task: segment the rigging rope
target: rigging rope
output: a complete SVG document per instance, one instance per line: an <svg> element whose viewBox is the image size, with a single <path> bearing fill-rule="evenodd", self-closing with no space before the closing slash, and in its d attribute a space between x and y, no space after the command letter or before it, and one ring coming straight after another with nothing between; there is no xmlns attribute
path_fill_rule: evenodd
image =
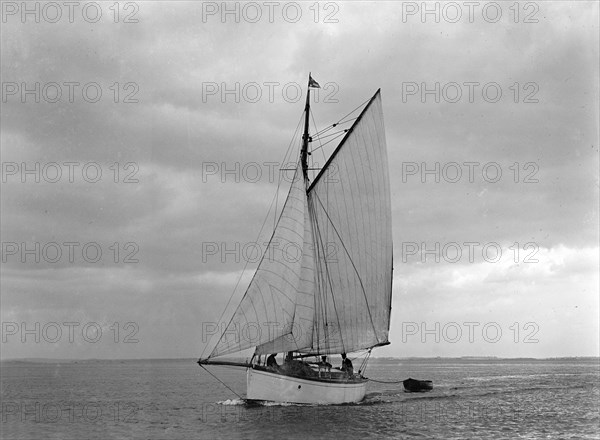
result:
<svg viewBox="0 0 600 440"><path fill-rule="evenodd" d="M336 123L332 124L324 129L320 132L318 132L314 135L318 135L336 126L337 125L347 123L357 118L352 118L347 121L344 121L345 118L349 116L367 103L370 99L370 98L365 101L359 105L357 107L347 114L340 119Z"/></svg>
<svg viewBox="0 0 600 440"><path fill-rule="evenodd" d="M291 161L291 157L293 146L294 145L301 126L302 121L302 117L300 117L296 129L292 138L289 144L283 159L283 161L280 166L280 174L279 172L276 194L274 214L274 224L273 229L275 230L277 223L277 209L279 196L279 192L281 184L283 178L281 172L281 168L284 164L288 164L286 161L289 155ZM267 217L269 214L267 212Z"/></svg>
<svg viewBox="0 0 600 440"><path fill-rule="evenodd" d="M377 330L374 324L371 312L362 279L359 272L355 265L353 260L333 222L318 195L318 193L314 193L325 214L338 238L341 245L346 253L359 281L361 288L365 301L370 322L377 340L379 343L379 338L377 334ZM333 289L332 294L333 296Z"/></svg>
<svg viewBox="0 0 600 440"><path fill-rule="evenodd" d="M376 383L389 384L398 384L403 382L403 380L395 381L385 381L373 379L369 378L369 381L376 382Z"/></svg>
<svg viewBox="0 0 600 440"><path fill-rule="evenodd" d="M219 382L232 392L239 398L243 400L243 398L225 383L218 378L217 376L212 373L207 369L206 369L204 365L200 364L199 363L200 367L201 367L212 376Z"/></svg>
<svg viewBox="0 0 600 440"><path fill-rule="evenodd" d="M310 115L312 119L316 132L315 135L311 136L310 138L311 145L310 143L311 150L310 154L313 167L315 164L315 160L313 156L312 155L316 150L323 147L323 145L321 141L321 139L316 136L319 132L314 116L314 113L311 109ZM313 148L312 142L317 139L320 145L320 146L316 148ZM323 159L326 163L326 159L324 151L322 149L323 157ZM315 176L315 174L313 174L313 179Z"/></svg>
<svg viewBox="0 0 600 440"><path fill-rule="evenodd" d="M334 291L327 262L327 254L324 246L323 245L323 239L316 214L314 214L314 203L313 206L314 226L316 234L315 238L316 242L319 246L316 247L316 252L325 251L324 258L318 258L317 265L324 268L322 284L323 288L322 304L325 314L324 328L323 328L326 338L325 342L329 352L329 338L327 338L329 330L329 326L327 318L327 287L329 287L329 291L331 295L331 299L337 323L338 329L340 330L339 335L340 340L344 353L346 350L340 324L339 316L335 300Z"/></svg>
<svg viewBox="0 0 600 440"><path fill-rule="evenodd" d="M313 136L312 139L315 140L321 140L328 137L335 136L348 131L349 130L346 129L327 134L321 135L318 137ZM314 151L314 150L315 149L311 150ZM316 147L319 148L321 147Z"/></svg>
<svg viewBox="0 0 600 440"><path fill-rule="evenodd" d="M368 350L364 360L363 361L361 365L359 370L359 374L365 375L364 374L366 370L366 367L371 354L372 348Z"/></svg>
<svg viewBox="0 0 600 440"><path fill-rule="evenodd" d="M343 134L349 130L344 130L334 133L336 136L323 144L320 140L324 137L327 137L333 134L329 134L323 137L323 134L335 127L339 125L345 124L355 120L358 117L351 118L346 121L343 120L349 116L365 105L369 100L366 100L350 112L344 116L336 122L326 127L322 130L318 130L318 128L315 121L313 112L311 110L311 115L316 131L311 137L314 140L318 140L320 145L318 147L312 148L311 144L311 154L315 151L321 149L323 153L323 157L326 163L327 159L323 150L323 147L337 139ZM313 160L314 163L314 157Z"/></svg>
<svg viewBox="0 0 600 440"><path fill-rule="evenodd" d="M311 149L311 153L317 150L321 149L330 143L340 138L345 132L345 131L343 132L338 132L337 136L336 136L333 138L320 145L312 150ZM321 141L320 137L318 140Z"/></svg>

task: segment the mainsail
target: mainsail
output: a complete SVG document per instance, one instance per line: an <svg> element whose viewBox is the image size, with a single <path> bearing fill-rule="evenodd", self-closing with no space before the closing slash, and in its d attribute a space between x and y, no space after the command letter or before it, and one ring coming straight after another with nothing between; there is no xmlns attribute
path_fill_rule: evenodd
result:
<svg viewBox="0 0 600 440"><path fill-rule="evenodd" d="M391 204L386 145L380 92L378 90L358 117L321 171L310 185L299 161L289 193L272 237L248 289L210 353L209 358L236 352L255 346L257 354L293 351L318 354L350 352L387 344L391 306L392 259Z"/></svg>
<svg viewBox="0 0 600 440"><path fill-rule="evenodd" d="M309 196L317 240L336 253L320 253L317 262L318 271L317 307L314 344L318 352L329 353L350 352L387 343L391 302L392 254L391 206L387 156L381 97L378 91L342 141L309 189Z"/></svg>

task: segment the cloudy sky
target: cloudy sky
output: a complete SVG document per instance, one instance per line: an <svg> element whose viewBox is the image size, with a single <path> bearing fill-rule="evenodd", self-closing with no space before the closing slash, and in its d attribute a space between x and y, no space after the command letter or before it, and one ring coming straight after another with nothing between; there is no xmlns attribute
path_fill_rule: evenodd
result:
<svg viewBox="0 0 600 440"><path fill-rule="evenodd" d="M472 11L462 3L429 3L431 13L423 14L421 2L317 3L229 3L225 12L220 2L148 2L76 4L73 8L40 5L24 16L19 2L4 2L2 11L1 50L2 95L1 160L2 281L1 285L2 358L137 358L198 357L204 348L203 327L217 321L232 294L238 299L257 265L250 251L261 247L273 228L274 208L268 213L277 190L283 196L289 185L280 170L297 151L285 157L302 113L308 71L323 86L312 105L315 127L322 128L354 109L381 87L391 176L395 268L390 346L376 350L376 356L597 356L599 343L598 246L598 4L594 2L482 3ZM333 143L313 155L316 167L332 151Z"/></svg>

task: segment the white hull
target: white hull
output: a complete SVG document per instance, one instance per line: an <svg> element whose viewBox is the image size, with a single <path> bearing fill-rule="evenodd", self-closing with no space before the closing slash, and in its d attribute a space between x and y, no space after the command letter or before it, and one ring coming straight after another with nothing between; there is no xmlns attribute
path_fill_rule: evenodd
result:
<svg viewBox="0 0 600 440"><path fill-rule="evenodd" d="M336 382L328 382L309 380L248 368L247 373L247 399L252 400L314 404L332 404L353 403L362 401L366 393L367 381L342 383Z"/></svg>

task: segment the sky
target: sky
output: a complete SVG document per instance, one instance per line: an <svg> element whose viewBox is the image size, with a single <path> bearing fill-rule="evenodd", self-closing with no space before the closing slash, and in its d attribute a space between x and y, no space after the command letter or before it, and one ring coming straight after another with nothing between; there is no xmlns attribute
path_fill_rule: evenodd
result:
<svg viewBox="0 0 600 440"><path fill-rule="evenodd" d="M263 251L291 181L285 170L298 158L299 144L294 134L303 111L308 73L322 86L312 101L311 133L332 123L362 104L381 88L390 170L394 248L393 302L389 346L374 350L373 356L461 356L550 357L599 355L598 136L598 2L483 2L472 9L463 2L440 3L402 2L241 3L201 2L142 2L114 3L35 4L23 12L21 2L3 2L1 32L1 233L2 237L1 302L2 339L1 358L190 358L199 357L228 303L236 304L256 268L256 251ZM335 146L335 141L312 154L313 167L322 166Z"/></svg>

